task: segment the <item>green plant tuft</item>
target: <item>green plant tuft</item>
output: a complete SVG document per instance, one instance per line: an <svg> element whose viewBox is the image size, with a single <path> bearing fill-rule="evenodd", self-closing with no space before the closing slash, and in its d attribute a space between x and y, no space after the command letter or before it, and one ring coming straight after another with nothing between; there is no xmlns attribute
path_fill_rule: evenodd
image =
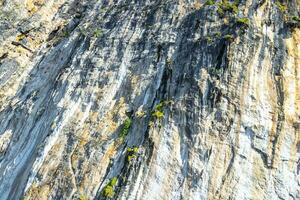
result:
<svg viewBox="0 0 300 200"><path fill-rule="evenodd" d="M114 177L110 180L109 185L111 186L115 186L118 180L118 178L116 177Z"/></svg>
<svg viewBox="0 0 300 200"><path fill-rule="evenodd" d="M137 153L139 149L138 147L132 147L134 148L128 147L127 150L128 153Z"/></svg>
<svg viewBox="0 0 300 200"><path fill-rule="evenodd" d="M162 119L164 116L163 108L166 106L171 105L172 103L172 101L168 101L164 100L165 101L162 101L156 105L154 109L151 113L151 118L152 118L149 123L149 125L150 127L154 125L154 120L157 119Z"/></svg>
<svg viewBox="0 0 300 200"><path fill-rule="evenodd" d="M95 30L93 35L95 36L93 37L99 38L102 34L102 33L101 29L97 29Z"/></svg>
<svg viewBox="0 0 300 200"><path fill-rule="evenodd" d="M132 120L129 118L128 118L124 121L123 126L123 127L119 136L119 139L120 137L123 141L125 138L128 134L130 128L132 124Z"/></svg>
<svg viewBox="0 0 300 200"><path fill-rule="evenodd" d="M131 147L133 148L129 147L127 149L127 160L129 163L132 159L136 158L136 154L138 153L139 149L138 147Z"/></svg>
<svg viewBox="0 0 300 200"><path fill-rule="evenodd" d="M250 22L248 18L238 18L236 22L237 22L237 24L245 26L249 26Z"/></svg>
<svg viewBox="0 0 300 200"><path fill-rule="evenodd" d="M108 198L112 198L113 197L115 193L112 186L108 185L103 189L102 195L104 196L102 197Z"/></svg>
<svg viewBox="0 0 300 200"><path fill-rule="evenodd" d="M224 39L228 41L232 41L234 38L234 36L232 35L228 35L230 34L226 35L225 34Z"/></svg>
<svg viewBox="0 0 300 200"><path fill-rule="evenodd" d="M221 32L218 32L214 35L218 38L220 38L222 36Z"/></svg>
<svg viewBox="0 0 300 200"><path fill-rule="evenodd" d="M300 22L300 17L298 16L291 16L292 19L296 21Z"/></svg>
<svg viewBox="0 0 300 200"><path fill-rule="evenodd" d="M300 27L300 17L298 16L286 16L285 18L285 22L288 26L293 28Z"/></svg>
<svg viewBox="0 0 300 200"><path fill-rule="evenodd" d="M206 39L207 43L209 43L209 44L213 42L213 39L209 36L207 36Z"/></svg>
<svg viewBox="0 0 300 200"><path fill-rule="evenodd" d="M87 36L88 35L86 30L82 27L79 27L79 30L82 35Z"/></svg>
<svg viewBox="0 0 300 200"><path fill-rule="evenodd" d="M238 13L238 5L239 1L238 3L235 2L231 3L227 0L222 0L222 1L218 3L218 7L217 12L220 16L224 16L225 12L227 12L234 13L234 14Z"/></svg>
<svg viewBox="0 0 300 200"><path fill-rule="evenodd" d="M215 4L215 1L213 0L207 0L204 5L210 6Z"/></svg>
<svg viewBox="0 0 300 200"><path fill-rule="evenodd" d="M163 118L164 117L164 113L161 111L157 110L152 113L152 117L159 119Z"/></svg>
<svg viewBox="0 0 300 200"><path fill-rule="evenodd" d="M219 6L217 10L217 12L220 16L224 16L225 13L223 9Z"/></svg>
<svg viewBox="0 0 300 200"><path fill-rule="evenodd" d="M281 12L285 12L287 10L287 6L278 1L276 1L275 4Z"/></svg>
<svg viewBox="0 0 300 200"><path fill-rule="evenodd" d="M80 196L79 200L87 200L87 198L83 195L81 196Z"/></svg>
<svg viewBox="0 0 300 200"><path fill-rule="evenodd" d="M62 33L62 37L69 37L70 35L70 33L66 30L65 29Z"/></svg>
<svg viewBox="0 0 300 200"><path fill-rule="evenodd" d="M298 16L287 16L287 19L297 21L295 22L300 22L300 17Z"/></svg>
<svg viewBox="0 0 300 200"><path fill-rule="evenodd" d="M117 177L113 177L109 182L104 188L102 192L102 196L106 198L111 198L113 197L115 193L114 191L114 187L117 183L118 179Z"/></svg>

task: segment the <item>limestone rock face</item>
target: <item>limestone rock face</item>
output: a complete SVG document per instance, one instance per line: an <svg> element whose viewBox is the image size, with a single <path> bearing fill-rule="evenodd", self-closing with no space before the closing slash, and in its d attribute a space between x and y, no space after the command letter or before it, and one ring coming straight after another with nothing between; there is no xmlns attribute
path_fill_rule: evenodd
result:
<svg viewBox="0 0 300 200"><path fill-rule="evenodd" d="M77 199L162 200L251 199L255 200L300 199L300 0L244 0L236 1L169 0L0 0L0 199L38 199Z"/></svg>

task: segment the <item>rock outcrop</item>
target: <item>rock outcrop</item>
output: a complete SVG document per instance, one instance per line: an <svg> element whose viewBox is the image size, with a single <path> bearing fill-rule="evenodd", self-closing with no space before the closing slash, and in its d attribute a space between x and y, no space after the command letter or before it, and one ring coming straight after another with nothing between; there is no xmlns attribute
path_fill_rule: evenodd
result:
<svg viewBox="0 0 300 200"><path fill-rule="evenodd" d="M233 1L191 0L0 0L0 199L127 199L148 200L251 199L256 200L283 199L300 199L300 0L237 0Z"/></svg>

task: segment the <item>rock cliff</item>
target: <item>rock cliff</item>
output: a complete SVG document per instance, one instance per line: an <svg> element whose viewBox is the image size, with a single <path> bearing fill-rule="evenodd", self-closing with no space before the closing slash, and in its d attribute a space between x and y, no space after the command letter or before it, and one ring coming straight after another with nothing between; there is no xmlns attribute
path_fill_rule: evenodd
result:
<svg viewBox="0 0 300 200"><path fill-rule="evenodd" d="M249 199L257 200L300 199L300 0L236 0L232 1L196 0L0 0L0 199L56 199L181 200L230 199L234 200Z"/></svg>

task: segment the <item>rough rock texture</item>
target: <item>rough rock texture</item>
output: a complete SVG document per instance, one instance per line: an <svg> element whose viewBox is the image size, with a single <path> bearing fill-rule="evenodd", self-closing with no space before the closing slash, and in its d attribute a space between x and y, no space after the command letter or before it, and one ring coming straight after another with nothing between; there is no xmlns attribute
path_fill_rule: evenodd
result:
<svg viewBox="0 0 300 200"><path fill-rule="evenodd" d="M268 0L214 1L186 0L0 0L0 199L137 199L141 200L212 199L267 199L300 199L300 37L300 0Z"/></svg>

